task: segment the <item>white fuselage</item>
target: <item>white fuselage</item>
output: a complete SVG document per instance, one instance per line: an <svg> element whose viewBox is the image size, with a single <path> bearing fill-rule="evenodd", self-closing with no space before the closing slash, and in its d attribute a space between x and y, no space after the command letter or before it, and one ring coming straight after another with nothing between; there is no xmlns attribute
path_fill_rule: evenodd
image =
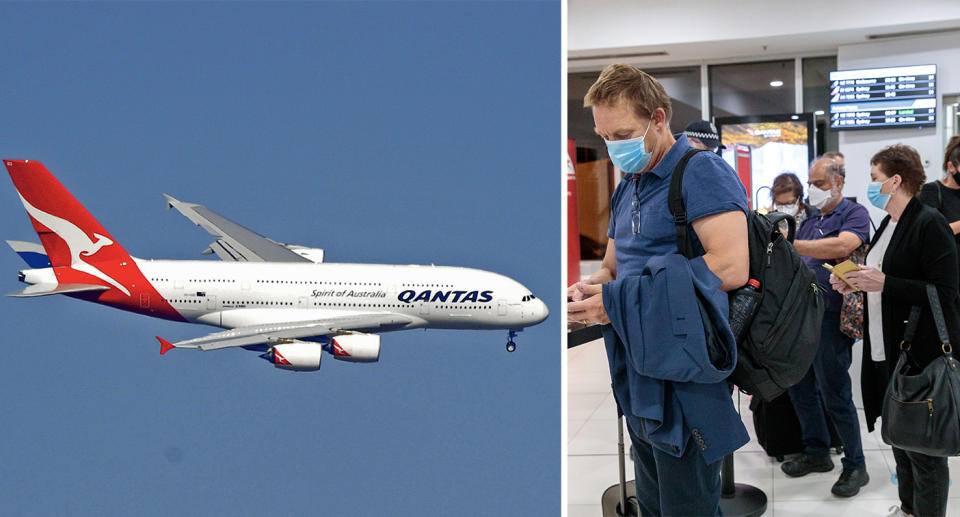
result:
<svg viewBox="0 0 960 517"><path fill-rule="evenodd" d="M547 307L521 284L503 275L476 269L440 266L310 263L243 262L151 260L135 259L137 265L159 294L188 321L226 328L233 328L270 323L313 320L350 313L388 312L406 315L412 322L394 330L413 328L479 329L520 329L542 322L548 315ZM141 300L141 304L149 304L151 300Z"/></svg>

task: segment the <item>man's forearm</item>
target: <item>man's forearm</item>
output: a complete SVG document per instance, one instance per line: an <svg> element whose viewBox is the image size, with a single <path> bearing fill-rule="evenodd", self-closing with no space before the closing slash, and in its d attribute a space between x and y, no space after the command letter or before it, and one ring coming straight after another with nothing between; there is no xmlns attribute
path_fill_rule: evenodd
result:
<svg viewBox="0 0 960 517"><path fill-rule="evenodd" d="M823 260L843 258L850 254L853 250L848 248L850 246L838 237L834 237L816 240L796 240L793 244L798 253L803 256Z"/></svg>
<svg viewBox="0 0 960 517"><path fill-rule="evenodd" d="M605 267L600 267L602 268L594 273L584 280L584 283L589 284L601 284L609 282L613 280L614 276L610 270Z"/></svg>

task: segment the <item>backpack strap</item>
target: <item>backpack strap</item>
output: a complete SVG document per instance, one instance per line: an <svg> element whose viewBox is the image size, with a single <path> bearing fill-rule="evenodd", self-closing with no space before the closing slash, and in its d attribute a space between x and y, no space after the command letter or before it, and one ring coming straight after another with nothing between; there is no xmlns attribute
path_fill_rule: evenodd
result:
<svg viewBox="0 0 960 517"><path fill-rule="evenodd" d="M775 231L779 231L779 222L786 222L788 232L786 237L789 243L793 243L797 230L795 217L781 212L771 212L765 215L767 216L773 226Z"/></svg>
<svg viewBox="0 0 960 517"><path fill-rule="evenodd" d="M676 229L678 249L680 253L689 259L695 256L693 251L692 242L689 233L689 227L684 202L682 196L682 182L685 169L688 161L697 153L705 150L691 148L686 151L673 170L669 189L668 200L669 210L673 216Z"/></svg>

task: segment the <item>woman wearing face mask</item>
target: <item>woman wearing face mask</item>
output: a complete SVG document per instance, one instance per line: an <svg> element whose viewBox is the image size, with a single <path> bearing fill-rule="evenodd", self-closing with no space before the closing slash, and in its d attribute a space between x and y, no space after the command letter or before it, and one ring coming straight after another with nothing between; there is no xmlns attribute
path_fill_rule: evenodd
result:
<svg viewBox="0 0 960 517"><path fill-rule="evenodd" d="M919 196L921 200L941 212L949 224L952 231L955 236L956 244L960 249L960 135L951 138L946 148L943 164L943 170L947 173L943 179L926 183L923 187Z"/></svg>
<svg viewBox="0 0 960 517"><path fill-rule="evenodd" d="M864 345L861 379L865 415L868 429L873 431L876 420L881 413L883 397L892 369L897 361L911 307L920 306L922 310L910 354L921 368L941 353L941 345L926 295L925 286L930 283L936 287L942 305L951 342L960 344L960 298L958 294L958 273L957 250L953 235L941 214L917 199L925 178L922 162L916 150L906 145L893 145L879 152L871 159L871 182L866 192L870 203L888 213L871 241L865 267L844 276L856 288L866 292L863 339ZM893 447L901 506L891 508L890 515L943 516L946 511L949 474L947 458L929 456ZM831 274L831 286L842 293L852 292L851 288Z"/></svg>
<svg viewBox="0 0 960 517"><path fill-rule="evenodd" d="M800 224L815 211L803 202L803 189L802 184L799 179L795 174L788 172L784 172L776 177L771 188L771 195L773 203L771 210L789 214L795 217L796 223L796 227L799 228Z"/></svg>

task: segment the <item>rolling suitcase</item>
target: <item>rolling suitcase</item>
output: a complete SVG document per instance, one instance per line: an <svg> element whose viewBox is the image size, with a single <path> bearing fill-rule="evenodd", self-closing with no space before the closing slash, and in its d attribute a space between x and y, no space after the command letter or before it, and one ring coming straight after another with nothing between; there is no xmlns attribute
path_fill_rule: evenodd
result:
<svg viewBox="0 0 960 517"><path fill-rule="evenodd" d="M636 496L631 494L636 494L635 481L626 481L623 429L623 417L618 406L618 439L619 483L608 488L603 494L601 500L602 513L603 517L632 517L640 514ZM631 456L633 455L631 448Z"/></svg>
<svg viewBox="0 0 960 517"><path fill-rule="evenodd" d="M758 442L767 454L780 462L784 461L786 455L803 452L802 435L800 425L791 400L788 393L784 394L769 402L764 401L759 397L753 397L750 403L750 408L753 413L753 422ZM825 415L830 438L830 446L838 455L843 452L842 443L831 419Z"/></svg>

